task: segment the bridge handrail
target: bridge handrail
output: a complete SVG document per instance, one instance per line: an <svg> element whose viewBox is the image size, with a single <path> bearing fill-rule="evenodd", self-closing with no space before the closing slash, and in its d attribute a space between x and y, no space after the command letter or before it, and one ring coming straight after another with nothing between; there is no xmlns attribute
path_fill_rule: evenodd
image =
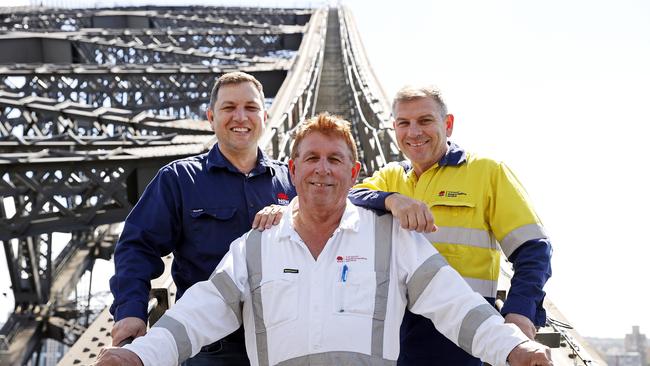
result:
<svg viewBox="0 0 650 366"><path fill-rule="evenodd" d="M269 111L269 118L267 126L259 145L273 156L279 159L285 159L288 154L288 135L299 122L309 115L313 114L315 105L321 67L324 55L325 29L327 22L327 14L325 9L320 9L313 14L294 63L276 96L275 100Z"/></svg>
<svg viewBox="0 0 650 366"><path fill-rule="evenodd" d="M359 45L358 36L352 20L345 9L339 9L342 39L342 52L345 65L344 70L353 93L355 110L360 122L356 124L357 133L361 134L359 140L362 145L362 152L365 172L368 176L374 171L399 156L399 152L393 130L388 120L388 105L385 95L365 58L365 53ZM372 83L377 87L371 87Z"/></svg>

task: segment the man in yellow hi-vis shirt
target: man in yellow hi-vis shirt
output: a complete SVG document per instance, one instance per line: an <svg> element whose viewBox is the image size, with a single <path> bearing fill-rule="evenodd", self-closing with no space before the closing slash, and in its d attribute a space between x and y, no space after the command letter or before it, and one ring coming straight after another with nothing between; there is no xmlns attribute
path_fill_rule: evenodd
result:
<svg viewBox="0 0 650 366"><path fill-rule="evenodd" d="M545 295L543 287L551 274L550 260L552 249L541 223L534 211L523 188L514 175L503 163L469 153L447 139L453 132L454 116L449 114L439 92L432 87L405 87L398 92L393 103L394 126L399 147L409 161L389 164L353 188L350 197L353 203L378 203L375 208L389 211L398 218L402 227L425 232L429 240L456 270L461 274L474 290L494 305L500 262L500 247L514 266L514 275L508 297L502 310L506 320L519 326L528 337L534 338L537 326L544 325L546 316L542 304ZM398 365L481 365L480 361L466 353L444 338L426 318L407 312L401 327L401 351Z"/></svg>

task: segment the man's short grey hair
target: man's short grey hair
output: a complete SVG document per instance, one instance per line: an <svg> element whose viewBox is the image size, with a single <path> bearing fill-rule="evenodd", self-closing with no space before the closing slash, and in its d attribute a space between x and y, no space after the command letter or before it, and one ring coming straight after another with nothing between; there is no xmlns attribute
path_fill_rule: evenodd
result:
<svg viewBox="0 0 650 366"><path fill-rule="evenodd" d="M393 100L392 107L393 115L397 104L397 103L414 100L422 98L432 98L440 106L442 117L446 117L447 113L447 107L441 95L440 90L432 86L417 86L407 85L398 90Z"/></svg>

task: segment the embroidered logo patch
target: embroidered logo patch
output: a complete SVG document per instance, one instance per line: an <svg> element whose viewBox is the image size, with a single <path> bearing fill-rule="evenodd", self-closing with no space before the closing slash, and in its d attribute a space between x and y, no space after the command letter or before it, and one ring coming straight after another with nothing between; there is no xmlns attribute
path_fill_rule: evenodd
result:
<svg viewBox="0 0 650 366"><path fill-rule="evenodd" d="M367 260L367 258L365 257L354 255L350 255L352 256L337 256L336 259L337 262L340 263L354 262L363 260Z"/></svg>
<svg viewBox="0 0 650 366"><path fill-rule="evenodd" d="M455 198L461 196L465 196L468 194L467 193L459 191L443 191L445 190L438 192L438 196L440 197Z"/></svg>
<svg viewBox="0 0 650 366"><path fill-rule="evenodd" d="M289 203L289 198L287 194L282 192L280 193L278 193L277 196L278 203L284 205L288 205Z"/></svg>

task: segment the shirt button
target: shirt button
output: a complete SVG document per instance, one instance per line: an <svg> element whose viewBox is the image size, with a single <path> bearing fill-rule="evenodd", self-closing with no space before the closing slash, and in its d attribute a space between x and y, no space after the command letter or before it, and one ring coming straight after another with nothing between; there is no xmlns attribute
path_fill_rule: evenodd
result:
<svg viewBox="0 0 650 366"><path fill-rule="evenodd" d="M253 206L254 208L254 204L251 203L251 204L248 205L252 208Z"/></svg>

